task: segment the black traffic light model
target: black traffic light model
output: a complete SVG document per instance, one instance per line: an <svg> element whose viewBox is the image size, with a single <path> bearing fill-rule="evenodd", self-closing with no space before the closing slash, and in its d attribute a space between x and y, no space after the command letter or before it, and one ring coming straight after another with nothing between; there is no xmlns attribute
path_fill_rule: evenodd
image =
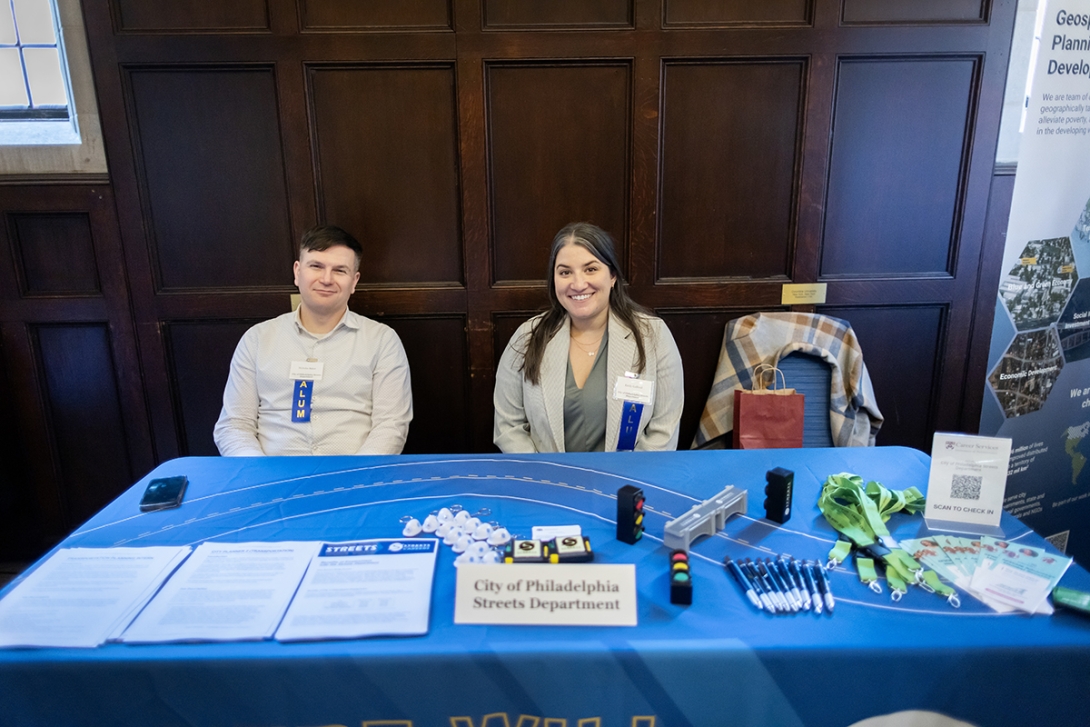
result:
<svg viewBox="0 0 1090 727"><path fill-rule="evenodd" d="M670 603L681 605L690 605L692 601L692 579L690 570L688 553L684 550L679 549L671 551L670 558Z"/></svg>
<svg viewBox="0 0 1090 727"><path fill-rule="evenodd" d="M764 504L767 519L782 524L790 519L794 472L778 467L766 472L766 478L767 484L765 488L766 497Z"/></svg>
<svg viewBox="0 0 1090 727"><path fill-rule="evenodd" d="M628 544L635 544L643 535L644 506L645 498L641 489L631 485L626 485L617 490L617 539Z"/></svg>

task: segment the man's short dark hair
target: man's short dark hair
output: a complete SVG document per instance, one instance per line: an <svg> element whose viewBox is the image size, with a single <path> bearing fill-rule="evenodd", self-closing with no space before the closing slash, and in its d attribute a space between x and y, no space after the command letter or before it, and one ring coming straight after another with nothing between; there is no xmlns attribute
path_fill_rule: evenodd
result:
<svg viewBox="0 0 1090 727"><path fill-rule="evenodd" d="M303 251L323 251L338 245L347 247L354 252L356 260L356 268L359 269L362 259L363 249L359 242L350 234L341 228L331 225L318 225L304 232L300 243L298 256L301 258Z"/></svg>

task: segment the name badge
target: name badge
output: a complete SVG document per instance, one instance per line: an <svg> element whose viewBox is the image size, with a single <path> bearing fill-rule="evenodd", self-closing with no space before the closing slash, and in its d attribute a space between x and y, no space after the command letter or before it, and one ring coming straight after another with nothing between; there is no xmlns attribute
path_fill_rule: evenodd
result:
<svg viewBox="0 0 1090 727"><path fill-rule="evenodd" d="M315 361L291 361L288 379L295 380L321 381L323 375L324 363Z"/></svg>
<svg viewBox="0 0 1090 727"><path fill-rule="evenodd" d="M655 381L631 378L624 376L618 376L613 391L613 399L648 405L652 404L655 386Z"/></svg>

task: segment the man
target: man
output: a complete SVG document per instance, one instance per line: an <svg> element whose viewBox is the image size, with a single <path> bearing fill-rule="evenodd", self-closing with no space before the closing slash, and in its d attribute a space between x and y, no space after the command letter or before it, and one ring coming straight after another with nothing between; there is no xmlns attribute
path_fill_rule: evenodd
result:
<svg viewBox="0 0 1090 727"><path fill-rule="evenodd" d="M362 247L350 234L334 226L318 226L304 233L294 268L294 282L302 296L298 309L252 327L243 336L234 353L221 413L213 434L220 453L225 456L373 454L399 454L403 448L412 414L409 366L402 344L392 328L349 311L347 303L360 277Z"/></svg>

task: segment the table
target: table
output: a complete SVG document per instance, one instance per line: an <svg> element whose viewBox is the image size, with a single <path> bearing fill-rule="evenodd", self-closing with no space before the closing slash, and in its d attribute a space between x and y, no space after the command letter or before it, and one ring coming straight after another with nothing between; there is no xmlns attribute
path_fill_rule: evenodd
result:
<svg viewBox="0 0 1090 727"><path fill-rule="evenodd" d="M755 725L845 726L869 717L907 710L931 710L984 727L1027 724L1084 725L1090 720L1090 621L1063 611L1050 618L994 614L965 596L960 610L914 587L898 605L861 587L852 571L841 568L830 574L838 604L834 615L773 616L754 611L721 566L723 555L759 557L784 552L806 559L824 558L835 536L815 507L821 484L828 475L849 470L894 489L926 485L929 457L904 447L706 452L295 458L182 458L162 464L64 541L62 548L199 543L203 541L343 540L400 536L402 516L422 517L444 505L491 509L490 518L525 536L534 524L579 524L592 541L598 563L636 563L639 625L634 628L462 626L453 625L454 555L446 546L439 555L428 636L313 643L192 644L0 651L0 723L76 725L397 725L471 727ZM749 489L748 515L732 517L719 535L698 540L693 546L694 604L688 607L669 604L667 552L660 540L665 522L730 484ZM631 547L614 539L615 491L624 484L640 485L647 495L647 537ZM794 515L782 529L762 520L764 473L776 465L795 471ZM186 473L191 481L184 506L176 510L140 514L136 505L149 478ZM1002 523L1008 539L1040 546L1044 541L1006 514ZM889 522L897 537L919 537L923 519L901 514ZM1063 584L1090 591L1090 574L1073 565Z"/></svg>

